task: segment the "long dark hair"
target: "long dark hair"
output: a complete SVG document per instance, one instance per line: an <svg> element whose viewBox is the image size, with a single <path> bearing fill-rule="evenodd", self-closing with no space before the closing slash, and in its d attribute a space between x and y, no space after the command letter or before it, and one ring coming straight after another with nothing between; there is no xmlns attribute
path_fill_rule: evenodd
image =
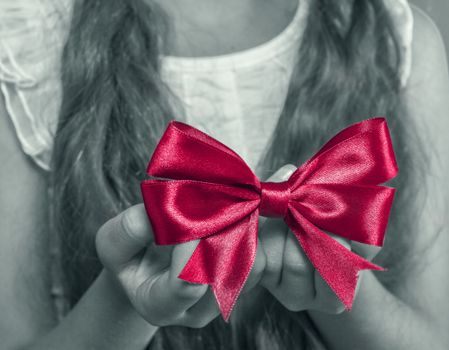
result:
<svg viewBox="0 0 449 350"><path fill-rule="evenodd" d="M95 252L94 235L101 224L124 209L141 201L138 183L145 177L146 164L156 143L173 115L168 97L169 93L159 76L159 60L166 26L159 8L143 0L76 0L71 30L63 55L63 100L55 142L52 168L53 208L53 227L61 237L62 261L67 295L72 305L76 303L102 269ZM401 173L393 183L398 189L389 227L385 248L377 259L390 271L378 275L391 289L400 278L400 264L408 258L404 253L413 251L400 234L412 235L416 209L412 195L418 190L417 182L421 173L416 165L423 156L418 152L416 131L402 102L399 72L403 60L395 24L382 0L313 0L310 5L304 36L284 109L280 117L268 151L257 168L266 177L286 163L299 164L308 158L331 136L351 123L375 116L384 116L388 118ZM276 349L293 348L307 343L307 313L288 312L267 293L262 293L263 305L256 317L243 325L225 325L219 317L204 329L196 330L179 327L167 327L159 330L149 347L153 349L208 349L213 348ZM401 260L395 253L401 250Z"/></svg>

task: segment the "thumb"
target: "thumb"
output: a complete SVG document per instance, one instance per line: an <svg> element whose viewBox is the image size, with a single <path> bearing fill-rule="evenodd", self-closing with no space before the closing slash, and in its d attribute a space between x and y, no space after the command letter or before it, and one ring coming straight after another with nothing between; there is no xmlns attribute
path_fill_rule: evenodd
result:
<svg viewBox="0 0 449 350"><path fill-rule="evenodd" d="M275 172L275 173L266 180L266 182L280 182L288 180L288 179L297 168L297 167L291 164L286 164Z"/></svg>

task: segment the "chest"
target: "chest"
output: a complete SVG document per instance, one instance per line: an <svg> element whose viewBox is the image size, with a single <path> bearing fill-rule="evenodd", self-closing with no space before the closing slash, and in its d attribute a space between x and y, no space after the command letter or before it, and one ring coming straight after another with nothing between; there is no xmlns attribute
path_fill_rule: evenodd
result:
<svg viewBox="0 0 449 350"><path fill-rule="evenodd" d="M286 28L294 16L299 0L269 0L221 1L205 1L201 0L196 2L186 1L181 2L175 1L158 1L161 8L166 15L167 28L164 46L164 54L172 56L195 57L213 56L227 54L244 50L254 47L266 42L275 37Z"/></svg>

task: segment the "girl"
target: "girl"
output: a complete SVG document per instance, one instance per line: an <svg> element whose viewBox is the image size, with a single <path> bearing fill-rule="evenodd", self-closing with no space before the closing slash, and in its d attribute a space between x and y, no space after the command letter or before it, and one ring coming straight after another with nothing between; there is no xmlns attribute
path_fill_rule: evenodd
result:
<svg viewBox="0 0 449 350"><path fill-rule="evenodd" d="M449 191L444 176L449 170L447 133L449 84L443 45L435 25L420 11L401 0L227 0L160 0L39 0L4 0L0 3L1 159L0 197L1 235L0 337L2 349L395 349L448 348L449 315L448 241L446 217ZM263 180L282 181L332 135L350 123L377 115L387 115L399 162L400 174L393 184L398 190L383 251L339 239L347 248L388 268L388 272L363 271L353 310L348 314L317 274L281 220L267 218L261 225L256 263L229 325L223 322L208 286L187 284L176 277L192 253L197 242L168 247L154 246L150 225L143 210L139 188L147 162L168 121L175 117L206 131L238 152Z"/></svg>

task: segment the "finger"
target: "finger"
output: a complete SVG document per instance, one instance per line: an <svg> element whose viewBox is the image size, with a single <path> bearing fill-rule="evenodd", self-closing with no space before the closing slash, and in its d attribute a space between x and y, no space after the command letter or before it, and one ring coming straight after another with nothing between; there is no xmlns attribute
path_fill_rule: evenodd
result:
<svg viewBox="0 0 449 350"><path fill-rule="evenodd" d="M371 261L374 259L381 250L381 247L365 244L359 242L353 241L350 242L352 251L365 258L366 260Z"/></svg>
<svg viewBox="0 0 449 350"><path fill-rule="evenodd" d="M136 255L153 242L153 232L144 208L143 203L129 208L104 224L99 230L96 236L96 246L99 257L103 264L109 269L115 272L132 260Z"/></svg>
<svg viewBox="0 0 449 350"><path fill-rule="evenodd" d="M209 288L205 294L192 306L183 314L179 318L176 324L195 328L200 328L206 325L220 314L220 311L214 295L210 288ZM265 268L266 260L263 248L258 240L256 258L247 280L242 291L242 294L246 293L256 286L263 274Z"/></svg>
<svg viewBox="0 0 449 350"><path fill-rule="evenodd" d="M220 311L214 295L210 287L205 294L198 302L185 312L185 314L181 317L177 323L177 325L185 326L193 328L202 328L208 324L220 314Z"/></svg>
<svg viewBox="0 0 449 350"><path fill-rule="evenodd" d="M324 280L317 270L314 270L314 281L315 297L309 308L330 314L339 314L345 310L345 306L339 299L335 293L330 287ZM348 240L328 232L326 233L337 241L343 246L350 251L350 244Z"/></svg>
<svg viewBox="0 0 449 350"><path fill-rule="evenodd" d="M269 218L263 225L259 234L260 239L266 258L265 270L261 279L260 284L268 289L273 288L280 283L283 259L283 252L288 231L282 219L274 218Z"/></svg>
<svg viewBox="0 0 449 350"><path fill-rule="evenodd" d="M339 300L335 293L323 279L319 273L315 269L314 282L316 292L316 296L314 300L308 308L329 314L338 314L344 311L345 307L343 303Z"/></svg>
<svg viewBox="0 0 449 350"><path fill-rule="evenodd" d="M275 172L275 173L266 180L266 182L279 182L286 181L297 168L294 165L290 164L286 164Z"/></svg>
<svg viewBox="0 0 449 350"><path fill-rule="evenodd" d="M308 259L292 232L289 232L286 238L283 258L281 278L279 287L273 293L285 307L292 311L300 311L308 308L313 301L315 296L315 287L313 282L313 278L315 269Z"/></svg>
<svg viewBox="0 0 449 350"><path fill-rule="evenodd" d="M133 264L126 265L122 270L118 271L117 276L127 291L134 291L147 281L155 278L170 267L173 246L158 246L151 244L146 250L141 260Z"/></svg>
<svg viewBox="0 0 449 350"><path fill-rule="evenodd" d="M255 261L242 291L243 294L249 291L257 285L261 279L263 275L265 269L266 263L266 258L265 253L259 238L258 237L258 241Z"/></svg>
<svg viewBox="0 0 449 350"><path fill-rule="evenodd" d="M153 280L149 280L141 287L143 291L140 297L147 300L145 308L150 318L150 323L160 326L171 324L183 316L186 311L199 301L202 296L206 293L208 286L206 285L189 283L177 277L182 270L198 244L198 240L180 244L175 246L172 253L171 265L169 269Z"/></svg>

